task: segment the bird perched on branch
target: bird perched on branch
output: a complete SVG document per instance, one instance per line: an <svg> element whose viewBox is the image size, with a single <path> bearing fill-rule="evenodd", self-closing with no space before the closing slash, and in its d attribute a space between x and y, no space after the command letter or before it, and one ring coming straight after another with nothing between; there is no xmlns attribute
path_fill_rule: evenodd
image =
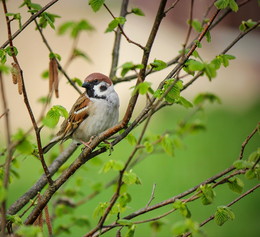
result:
<svg viewBox="0 0 260 237"><path fill-rule="evenodd" d="M69 137L76 141L83 144L88 145L88 141L94 136L100 133L113 126L118 122L119 110L119 99L117 94L113 86L111 79L104 75L100 73L93 73L87 76L82 85L86 90L76 101L71 110L67 119L65 119L61 125L59 132L56 135L50 142L50 143L43 148L44 153L48 152L56 143L66 141Z"/></svg>

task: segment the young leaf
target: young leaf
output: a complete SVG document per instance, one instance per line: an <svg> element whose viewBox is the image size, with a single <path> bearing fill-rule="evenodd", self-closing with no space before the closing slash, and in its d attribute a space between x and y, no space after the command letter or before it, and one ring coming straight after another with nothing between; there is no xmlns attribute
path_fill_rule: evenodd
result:
<svg viewBox="0 0 260 237"><path fill-rule="evenodd" d="M159 71L167 67L167 63L161 60L156 59L150 64L155 71Z"/></svg>
<svg viewBox="0 0 260 237"><path fill-rule="evenodd" d="M128 62L124 63L121 67L122 68L121 75L123 78L130 70L141 69L144 67L142 64L135 64L132 62Z"/></svg>
<svg viewBox="0 0 260 237"><path fill-rule="evenodd" d="M186 61L185 66L186 67L188 71L192 71L192 72L196 71L200 71L204 69L204 65L203 63L193 59L190 59Z"/></svg>
<svg viewBox="0 0 260 237"><path fill-rule="evenodd" d="M180 200L176 200L173 204L173 207L179 210L182 215L187 218L190 218L191 217L191 213L186 204L187 203L185 203Z"/></svg>
<svg viewBox="0 0 260 237"><path fill-rule="evenodd" d="M186 222L183 220L184 221L179 221L174 224L173 227L172 231L174 235L179 236L180 236L184 233L189 231L189 227L188 227Z"/></svg>
<svg viewBox="0 0 260 237"><path fill-rule="evenodd" d="M252 19L250 19L246 21L242 21L242 22L239 27L239 29L241 32L245 32L247 30L251 28L256 24L258 24L256 22L251 20Z"/></svg>
<svg viewBox="0 0 260 237"><path fill-rule="evenodd" d="M212 203L216 195L211 185L207 184L203 185L202 184L199 188L199 189L201 192L200 197L201 195L201 200L203 205L208 205Z"/></svg>
<svg viewBox="0 0 260 237"><path fill-rule="evenodd" d="M223 9L227 8L229 4L229 0L218 0L213 4L215 5L217 9Z"/></svg>
<svg viewBox="0 0 260 237"><path fill-rule="evenodd" d="M108 208L109 203L107 202L101 203L101 201L94 211L93 216L95 217L99 217L103 215L105 210L106 210L107 206Z"/></svg>
<svg viewBox="0 0 260 237"><path fill-rule="evenodd" d="M171 156L174 156L174 145L172 140L167 133L163 138L161 142L162 147L167 154Z"/></svg>
<svg viewBox="0 0 260 237"><path fill-rule="evenodd" d="M138 84L135 88L133 92L133 94L134 94L138 92L142 95L143 95L149 92L149 90L151 87L151 83L149 82L142 82Z"/></svg>
<svg viewBox="0 0 260 237"><path fill-rule="evenodd" d="M121 219L117 220L117 223L124 226L130 226L134 223L130 220L124 219Z"/></svg>
<svg viewBox="0 0 260 237"><path fill-rule="evenodd" d="M141 182L138 176L130 170L129 172L125 172L123 176L123 179L122 179L124 183L128 185L135 184L141 184Z"/></svg>
<svg viewBox="0 0 260 237"><path fill-rule="evenodd" d="M193 104L189 101L183 97L181 95L177 100L176 98L176 103L181 105L185 107L185 108L189 108L193 107Z"/></svg>
<svg viewBox="0 0 260 237"><path fill-rule="evenodd" d="M31 225L29 226L23 225L19 227L15 232L15 234L19 236L34 237L43 237L42 228L41 230L40 226L35 226Z"/></svg>
<svg viewBox="0 0 260 237"><path fill-rule="evenodd" d="M126 18L121 16L119 17L117 17L110 22L106 30L105 29L105 33L110 32L112 32L119 24L121 25L125 23L126 22Z"/></svg>
<svg viewBox="0 0 260 237"><path fill-rule="evenodd" d="M126 237L134 237L135 229L136 229L136 225L130 225L128 228L127 232L125 236Z"/></svg>
<svg viewBox="0 0 260 237"><path fill-rule="evenodd" d="M152 153L154 149L153 145L149 142L147 141L144 142L145 150L147 153Z"/></svg>
<svg viewBox="0 0 260 237"><path fill-rule="evenodd" d="M221 102L220 98L214 94L212 93L201 93L197 95L194 100L194 104L197 105L205 103L206 101L210 101L208 102L212 103L216 102L220 104Z"/></svg>
<svg viewBox="0 0 260 237"><path fill-rule="evenodd" d="M145 16L144 12L140 9L138 8L132 8L131 12L136 15L141 16Z"/></svg>
<svg viewBox="0 0 260 237"><path fill-rule="evenodd" d="M234 178L230 178L228 181L228 185L231 190L237 193L242 193L244 185L243 181L240 179L236 177L232 177Z"/></svg>
<svg viewBox="0 0 260 237"><path fill-rule="evenodd" d="M196 19L192 20L191 24L190 22L189 22L194 29L195 31L200 32L204 29L203 28L201 24L202 23L197 20Z"/></svg>
<svg viewBox="0 0 260 237"><path fill-rule="evenodd" d="M214 216L214 219L217 225L221 226L228 220L234 220L235 216L234 214L229 207L223 206L219 206L221 207L218 207L216 212Z"/></svg>
<svg viewBox="0 0 260 237"><path fill-rule="evenodd" d="M238 5L235 0L229 0L229 6L232 11L237 12L239 8Z"/></svg>
<svg viewBox="0 0 260 237"><path fill-rule="evenodd" d="M105 0L89 0L89 4L94 12L98 12L96 11L100 10L101 6L104 4Z"/></svg>
<svg viewBox="0 0 260 237"><path fill-rule="evenodd" d="M137 141L136 137L131 133L129 133L126 138L130 145L136 145Z"/></svg>
<svg viewBox="0 0 260 237"><path fill-rule="evenodd" d="M252 163L245 160L235 160L237 161L233 162L233 166L237 169L239 170L240 169L250 168L252 167Z"/></svg>

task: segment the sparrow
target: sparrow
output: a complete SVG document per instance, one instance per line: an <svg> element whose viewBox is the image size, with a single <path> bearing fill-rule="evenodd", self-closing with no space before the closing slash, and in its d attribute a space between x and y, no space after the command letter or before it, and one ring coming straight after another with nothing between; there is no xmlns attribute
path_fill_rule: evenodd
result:
<svg viewBox="0 0 260 237"><path fill-rule="evenodd" d="M113 126L118 122L119 112L119 99L118 95L114 89L111 79L103 74L99 73L93 73L87 76L82 85L82 87L86 89L84 93L82 93L70 110L68 118L64 120L61 126L59 131L56 135L43 149L43 153L48 152L55 144L59 142L63 142L68 139L71 138L78 143L82 143L87 146L89 141L95 136Z"/></svg>

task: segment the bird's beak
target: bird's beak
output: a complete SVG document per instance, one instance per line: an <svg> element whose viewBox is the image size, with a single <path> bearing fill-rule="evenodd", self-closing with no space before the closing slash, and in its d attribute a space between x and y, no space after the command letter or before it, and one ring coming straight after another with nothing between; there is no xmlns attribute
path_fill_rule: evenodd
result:
<svg viewBox="0 0 260 237"><path fill-rule="evenodd" d="M82 85L82 87L86 88L86 89L90 87L90 83L88 82L84 82Z"/></svg>

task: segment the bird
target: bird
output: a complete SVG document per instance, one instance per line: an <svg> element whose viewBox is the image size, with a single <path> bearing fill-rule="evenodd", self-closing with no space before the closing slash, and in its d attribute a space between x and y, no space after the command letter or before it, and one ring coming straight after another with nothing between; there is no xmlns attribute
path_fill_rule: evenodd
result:
<svg viewBox="0 0 260 237"><path fill-rule="evenodd" d="M114 89L114 87L111 79L104 74L95 72L87 76L84 81L82 86L85 90L76 101L72 107L67 118L61 123L60 129L56 135L43 149L43 153L47 153L53 146L59 142L63 142L70 138L71 138L78 143L88 146L88 142L95 136L112 127L118 122L119 114L119 98L117 93Z"/></svg>

